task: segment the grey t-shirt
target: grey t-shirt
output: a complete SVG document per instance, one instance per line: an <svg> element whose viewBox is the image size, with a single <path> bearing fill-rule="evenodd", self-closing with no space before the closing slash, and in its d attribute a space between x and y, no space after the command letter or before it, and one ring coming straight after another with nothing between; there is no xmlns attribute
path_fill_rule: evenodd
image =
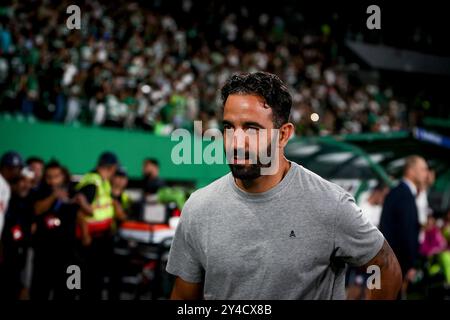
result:
<svg viewBox="0 0 450 320"><path fill-rule="evenodd" d="M264 193L248 193L237 187L231 173L226 175L207 186L194 192L184 206L171 249L166 271L189 282L197 283L204 282L204 299L345 299L345 273L347 264L358 266L366 264L376 255L383 245L384 237L368 220L355 203L353 197L340 187L324 179L292 161L291 168L279 184Z"/></svg>

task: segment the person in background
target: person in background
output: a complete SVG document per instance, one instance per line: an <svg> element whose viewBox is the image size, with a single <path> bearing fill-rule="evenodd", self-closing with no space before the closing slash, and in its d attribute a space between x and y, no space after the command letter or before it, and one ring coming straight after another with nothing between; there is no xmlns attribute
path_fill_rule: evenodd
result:
<svg viewBox="0 0 450 320"><path fill-rule="evenodd" d="M450 286L450 251L447 240L444 235L445 230L440 228L435 218L430 214L427 219L427 223L424 229L424 233L423 240L420 245L420 253L425 257L432 260L434 259L439 267L444 277L446 286ZM433 265L429 268L431 269ZM429 270L430 272L433 270Z"/></svg>
<svg viewBox="0 0 450 320"><path fill-rule="evenodd" d="M14 151L9 151L4 154L0 160L0 240L1 238L4 224L5 215L7 211L8 206L11 194L11 190L10 188L11 182L21 175L20 174L23 165L23 161L21 155ZM2 249L1 240L0 241L0 263L2 258Z"/></svg>
<svg viewBox="0 0 450 320"><path fill-rule="evenodd" d="M2 233L4 221L4 217L6 212L10 197L10 187L8 183L3 176L0 169L0 239ZM0 262L1 260L1 242L0 244Z"/></svg>
<svg viewBox="0 0 450 320"><path fill-rule="evenodd" d="M31 238L31 229L33 213L33 209L28 197L32 186L32 182L34 178L34 174L29 168L25 167L21 171L18 177L11 181L11 197L5 217L5 222L4 229L1 240L3 244L3 260L0 265L0 298L3 300L14 300L27 298L28 295L25 284L25 268L27 260L27 253Z"/></svg>
<svg viewBox="0 0 450 320"><path fill-rule="evenodd" d="M82 268L85 275L82 279L82 287L81 298L98 300L102 299L102 294L104 287L103 281L105 277L110 277L110 267L113 257L113 236L115 228L115 218L121 218L116 216L110 182L116 171L119 163L116 155L110 152L105 152L100 155L95 170L85 175L76 186L76 190L80 195L80 209L78 217L78 225L80 230L81 242L82 246L80 252L80 254L84 264Z"/></svg>
<svg viewBox="0 0 450 320"><path fill-rule="evenodd" d="M367 216L369 220L374 226L378 227L381 215L383 203L385 198L389 191L389 187L380 181L366 196L362 197L361 201L359 205L361 209Z"/></svg>
<svg viewBox="0 0 450 320"><path fill-rule="evenodd" d="M425 182L418 190L418 194L416 198L416 203L418 211L419 221L420 225L425 228L428 223L428 217L432 212L429 206L428 199L428 191L433 185L435 181L435 170L428 170L427 177Z"/></svg>
<svg viewBox="0 0 450 320"><path fill-rule="evenodd" d="M128 213L131 208L131 202L130 198L128 194L125 190L128 184L128 176L126 171L122 168L118 168L118 169L112 179L111 184L112 194L116 215L120 218L117 220L121 221L125 220Z"/></svg>
<svg viewBox="0 0 450 320"><path fill-rule="evenodd" d="M449 208L444 216L443 221L442 232L448 244L447 249L450 250L450 208Z"/></svg>
<svg viewBox="0 0 450 320"><path fill-rule="evenodd" d="M117 227L119 227L122 222L126 220L131 213L132 204L128 194L125 190L128 184L128 175L124 168L119 167L111 180L111 192L113 199L113 203L115 214ZM108 298L111 300L120 300L121 284L121 278L123 275L123 270L125 270L129 261L122 256L114 256L111 266L110 281L110 289Z"/></svg>
<svg viewBox="0 0 450 320"><path fill-rule="evenodd" d="M386 195L389 191L389 187L382 182L379 182L373 189L366 192L361 195L359 206L362 211L374 226L378 227L381 215L383 203ZM367 272L358 268L349 267L347 271L346 283L347 291L347 299L352 300L357 300L364 299L367 295L367 288L366 283L368 276Z"/></svg>
<svg viewBox="0 0 450 320"><path fill-rule="evenodd" d="M400 183L390 191L385 200L380 221L380 231L382 232L394 251L400 264L406 282L415 280L416 272L416 264L419 253L419 237L420 227L416 202L416 197L420 188L425 184L428 174L428 167L426 162L421 156L413 155L406 158L403 174L403 177Z"/></svg>
<svg viewBox="0 0 450 320"><path fill-rule="evenodd" d="M49 300L51 293L53 299L74 299L73 292L67 289L67 267L75 263L75 249L76 241L75 230L76 226L79 196L71 198L70 181L66 169L53 159L45 166L44 179L37 193L34 208L36 228L33 238L34 256L33 271L30 296L34 300Z"/></svg>
<svg viewBox="0 0 450 320"><path fill-rule="evenodd" d="M32 156L34 157L30 157L26 160L26 164L34 174L33 187L33 189L37 190L38 189L42 179L44 170L44 162L41 158Z"/></svg>
<svg viewBox="0 0 450 320"><path fill-rule="evenodd" d="M143 186L144 196L149 195L156 194L158 190L166 185L165 181L159 177L159 163L157 159L148 158L143 161L142 173L143 171Z"/></svg>

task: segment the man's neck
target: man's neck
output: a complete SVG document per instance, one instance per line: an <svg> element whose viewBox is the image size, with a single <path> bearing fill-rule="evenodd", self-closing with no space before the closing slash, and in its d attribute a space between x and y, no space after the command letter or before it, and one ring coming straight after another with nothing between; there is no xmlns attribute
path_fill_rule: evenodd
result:
<svg viewBox="0 0 450 320"><path fill-rule="evenodd" d="M403 179L408 186L410 188L413 195L416 196L418 192L418 188L416 184L410 179L407 177L403 177Z"/></svg>
<svg viewBox="0 0 450 320"><path fill-rule="evenodd" d="M252 193L261 193L269 190L276 186L279 182L280 183L289 170L291 165L291 164L286 158L282 157L280 161L279 169L275 174L271 175L263 175L253 180L245 180L235 179L236 185L241 189L247 192Z"/></svg>

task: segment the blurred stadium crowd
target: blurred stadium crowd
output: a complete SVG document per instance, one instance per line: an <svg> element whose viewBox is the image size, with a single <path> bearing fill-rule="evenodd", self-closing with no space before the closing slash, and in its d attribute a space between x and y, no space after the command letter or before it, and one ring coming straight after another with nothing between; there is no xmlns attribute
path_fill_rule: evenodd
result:
<svg viewBox="0 0 450 320"><path fill-rule="evenodd" d="M369 84L354 77L355 66L341 57L342 41L337 41L334 32L336 25L324 23L317 27L296 27L290 16L274 14L263 7L226 5L183 0L168 10L171 5L158 0L149 3L124 1L83 1L79 3L81 10L81 30L69 30L66 26L68 1L10 1L0 3L0 114L29 121L44 120L73 125L87 125L144 130L160 135L168 135L176 128L193 129L193 120L203 121L202 130L221 127L221 111L220 88L229 76L237 72L263 70L277 74L288 85L293 97L292 119L298 136L309 136L375 132L391 132L412 128L413 113L392 86ZM127 195L128 177L112 153L99 158L94 173L101 176L101 190L114 212L100 239L91 236L79 217L80 210L88 216L96 194L90 186L98 177L86 174L89 183L82 179L74 183L73 178L64 165L52 160L46 163L36 156L25 161L15 151L2 155L0 166L0 214L4 214L4 224L0 226L0 298L13 299L75 298L65 288L67 273L61 274L61 265L80 264L89 272L87 298L99 298L106 283L98 283L109 277L108 299L121 297L116 281L120 276L116 272L120 265L112 253L119 227L142 211L143 201L133 203ZM417 266L407 279L410 286L424 282L450 285L450 214L435 220L428 208L427 191L435 181L430 170L417 195L418 229L421 243L413 253L418 256ZM138 186L143 196L155 195L177 205L170 207L170 215L179 216L186 195L179 196L174 189L159 193L168 186L158 175L158 161L148 159L143 162L142 179ZM379 185L362 196L359 205L375 225L379 226L385 199L390 191L389 186ZM359 298L363 296L363 275L354 269L348 278L349 296ZM91 269L97 265L110 264L118 268ZM413 177L416 170L414 161L409 169ZM143 268L156 268L146 260ZM142 268L138 273L147 281ZM35 257L28 255L31 247ZM420 41L421 48L428 44Z"/></svg>
<svg viewBox="0 0 450 320"><path fill-rule="evenodd" d="M140 128L164 135L179 127L192 128L192 120L202 120L204 129L219 127L220 102L218 89L230 75L236 72L263 70L279 75L289 86L294 98L292 117L297 134L306 135L397 131L407 127L406 106L398 101L391 87L382 88L349 79L350 66L338 57L339 46L330 34L330 26L324 23L319 30L297 29L290 27L281 15L273 15L243 6L233 8L199 7L186 0L170 14L158 8L126 1L112 2L86 1L81 8L81 30L69 30L66 26L65 8L71 3L64 1L57 5L50 1L18 2L0 6L0 105L3 112L67 123L79 123L126 128Z"/></svg>
<svg viewBox="0 0 450 320"><path fill-rule="evenodd" d="M20 154L12 150L3 154L0 159L0 294L1 300L30 299L37 300L58 299L104 299L106 294L108 299L118 299L124 288L123 278L132 266L138 269L133 274L147 284L144 289L146 293L153 287L148 284L149 278L154 279L154 274L158 272L156 265L161 256L146 260L138 268L135 256L118 254L115 250L123 244L119 238L119 231L127 221L144 220L147 202L151 200L163 204L164 215L159 223L173 223L170 218L177 220L185 200L185 193L170 187L159 176L159 164L157 160L148 158L142 162L142 178L136 186L140 197L134 198L129 194L127 172L120 166L118 157L112 152L103 152L93 165L94 169L76 182L66 167L54 159L47 162L38 157L31 157L24 161ZM80 267L83 273L77 288L82 290L69 290L67 268L72 265ZM174 233L168 224L164 232ZM156 210L157 206L153 205L151 209ZM153 245L157 245L153 237Z"/></svg>

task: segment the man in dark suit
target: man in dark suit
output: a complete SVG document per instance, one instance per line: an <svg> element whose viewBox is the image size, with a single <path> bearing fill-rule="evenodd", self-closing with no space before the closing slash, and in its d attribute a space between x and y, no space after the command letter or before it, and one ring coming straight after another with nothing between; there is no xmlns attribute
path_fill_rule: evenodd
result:
<svg viewBox="0 0 450 320"><path fill-rule="evenodd" d="M419 248L419 238L420 226L418 218L418 212L416 204L416 197L421 186L425 183L428 172L428 167L426 161L421 157L413 155L407 158L406 160L402 179L398 185L390 191L385 200L383 207L380 223L380 230L383 234L395 253L401 266L402 272L406 279L411 280L415 277L415 271L414 267L418 256Z"/></svg>

